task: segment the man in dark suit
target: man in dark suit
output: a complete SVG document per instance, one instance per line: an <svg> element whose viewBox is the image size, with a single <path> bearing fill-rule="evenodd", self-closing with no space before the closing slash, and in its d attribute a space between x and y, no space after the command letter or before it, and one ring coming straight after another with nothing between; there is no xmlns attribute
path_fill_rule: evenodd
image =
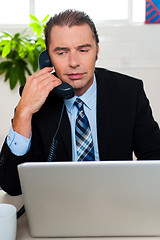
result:
<svg viewBox="0 0 160 240"><path fill-rule="evenodd" d="M82 160L80 150L82 151L84 145L83 140L80 144L77 139L77 120L81 126L81 121L76 119L82 114L75 103L79 98L83 105L83 115L87 122L87 129L90 147L85 146L84 152L87 152L83 160L88 160L87 154L93 151L93 160L97 161L110 160L132 160L132 154L135 153L137 159L160 159L160 131L157 123L154 121L149 103L144 92L142 81L124 75L99 68L95 68L95 63L98 57L99 49L99 39L94 24L86 14L76 11L68 10L50 19L46 26L45 33L46 47L49 53L50 58L56 72L56 76L51 74L52 68L47 67L28 77L19 103L16 109L12 124L11 130L6 139L2 148L0 160L0 186L11 195L17 195L21 193L20 185L17 170L17 165L23 162L43 161L47 161L53 136L57 129L60 118L62 108L64 103L65 107L59 130L56 136L58 143L55 152L53 161L77 161ZM64 101L57 96L50 93L55 87L59 86L63 82L67 82L74 88L75 96L72 98ZM84 134L79 134L80 138Z"/></svg>

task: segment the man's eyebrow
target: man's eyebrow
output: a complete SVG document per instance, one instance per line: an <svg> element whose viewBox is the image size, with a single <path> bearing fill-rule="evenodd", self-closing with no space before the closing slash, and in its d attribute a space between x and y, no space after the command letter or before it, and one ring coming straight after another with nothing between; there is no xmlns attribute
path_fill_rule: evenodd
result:
<svg viewBox="0 0 160 240"><path fill-rule="evenodd" d="M79 49L83 48L87 48L87 47L91 48L93 46L90 44L84 44L77 47Z"/></svg>
<svg viewBox="0 0 160 240"><path fill-rule="evenodd" d="M61 51L68 51L70 49L66 47L55 47L57 48L53 49L54 52Z"/></svg>
<svg viewBox="0 0 160 240"><path fill-rule="evenodd" d="M53 49L54 52L63 51L68 51L71 49L67 47L55 47L57 48ZM87 47L91 48L93 46L90 44L85 44L78 46L77 49L87 48Z"/></svg>

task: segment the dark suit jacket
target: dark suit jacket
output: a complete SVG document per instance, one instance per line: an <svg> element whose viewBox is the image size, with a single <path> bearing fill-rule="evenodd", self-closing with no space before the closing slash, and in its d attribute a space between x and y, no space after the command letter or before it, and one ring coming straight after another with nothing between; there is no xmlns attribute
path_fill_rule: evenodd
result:
<svg viewBox="0 0 160 240"><path fill-rule="evenodd" d="M148 99L147 99L143 89L143 84L141 80L138 80L128 76L113 72L104 69L96 68L95 72L97 81L97 127L98 143L100 160L132 160L132 154L134 150L137 159L143 159L147 160L152 159L160 159L160 131L157 123L154 121ZM32 161L47 161L49 151L53 136L57 128L63 103L62 100L57 97L50 94L45 103L38 113L34 114L32 121L32 141L31 150L25 155L21 157L18 157L12 154L5 142L2 148L0 159L0 184L3 189L13 196L21 193L21 192L17 170L17 165L23 162ZM70 125L67 113L65 109L59 131L57 135L58 145L55 154L54 161L71 161L72 157L71 134Z"/></svg>

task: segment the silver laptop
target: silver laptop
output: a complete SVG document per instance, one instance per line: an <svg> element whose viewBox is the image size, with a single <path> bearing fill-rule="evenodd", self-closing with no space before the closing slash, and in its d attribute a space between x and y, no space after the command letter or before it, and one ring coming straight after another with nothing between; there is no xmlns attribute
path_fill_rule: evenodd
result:
<svg viewBox="0 0 160 240"><path fill-rule="evenodd" d="M87 162L33 163L25 163L18 166L26 212L28 218L30 233L33 237L93 237L116 236L160 236L160 161L103 161L101 162Z"/></svg>

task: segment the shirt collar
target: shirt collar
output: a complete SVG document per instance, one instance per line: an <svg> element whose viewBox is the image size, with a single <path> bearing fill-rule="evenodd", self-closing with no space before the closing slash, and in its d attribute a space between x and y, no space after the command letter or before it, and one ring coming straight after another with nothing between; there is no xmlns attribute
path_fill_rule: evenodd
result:
<svg viewBox="0 0 160 240"><path fill-rule="evenodd" d="M93 108L94 101L96 94L96 89L97 87L95 73L94 75L94 79L92 85L90 87L83 95L79 97L90 110ZM68 112L70 112L72 115L73 107L74 103L77 97L78 96L74 96L73 98L65 100L64 101L66 107Z"/></svg>

